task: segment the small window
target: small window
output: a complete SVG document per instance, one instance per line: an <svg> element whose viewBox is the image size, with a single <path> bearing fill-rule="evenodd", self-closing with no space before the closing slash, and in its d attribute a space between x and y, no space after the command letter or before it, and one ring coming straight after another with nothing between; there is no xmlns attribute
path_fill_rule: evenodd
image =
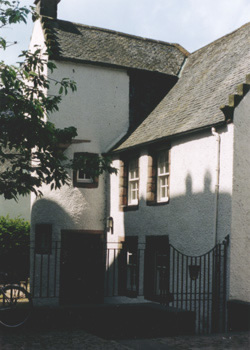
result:
<svg viewBox="0 0 250 350"><path fill-rule="evenodd" d="M157 202L163 202L168 201L169 197L169 167L168 150L163 150L158 153L157 162Z"/></svg>
<svg viewBox="0 0 250 350"><path fill-rule="evenodd" d="M136 205L138 204L139 194L139 175L138 158L137 158L130 161L129 160L128 171L128 205Z"/></svg>
<svg viewBox="0 0 250 350"><path fill-rule="evenodd" d="M97 188L98 186L98 176L94 177L93 177L85 170L74 170L73 173L73 183L74 187L87 188ZM88 168L88 163L89 165L89 166L93 166L89 163L91 163L90 159L87 158L89 157L96 156L96 154L90 153L89 153L78 152L74 154L74 160L78 157L86 156L86 159L85 164L87 170Z"/></svg>
<svg viewBox="0 0 250 350"><path fill-rule="evenodd" d="M52 225L50 224L37 224L35 230L35 252L38 254L51 254L52 246Z"/></svg>
<svg viewBox="0 0 250 350"><path fill-rule="evenodd" d="M84 183L93 183L93 178L87 173L82 170L78 170L77 173L77 182Z"/></svg>
<svg viewBox="0 0 250 350"><path fill-rule="evenodd" d="M169 148L168 148L158 150L156 149L149 151L148 160L148 170L147 193L147 205L155 205L159 204L159 205L168 203L170 195L169 193L170 173L170 167L169 156L170 152Z"/></svg>

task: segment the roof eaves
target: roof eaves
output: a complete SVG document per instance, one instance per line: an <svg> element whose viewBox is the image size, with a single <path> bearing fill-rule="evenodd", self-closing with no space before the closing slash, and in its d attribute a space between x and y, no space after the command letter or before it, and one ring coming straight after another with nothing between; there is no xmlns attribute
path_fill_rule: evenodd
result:
<svg viewBox="0 0 250 350"><path fill-rule="evenodd" d="M245 83L239 84L236 88L237 94L230 94L228 98L228 104L218 107L224 113L225 120L215 123L210 123L206 125L199 128L191 129L183 132L170 135L138 144L123 148L119 148L120 145L116 145L117 148L113 148L112 153L119 153L138 148L146 146L150 144L160 142L164 140L167 140L198 132L204 130L213 126L218 126L228 124L233 122L234 109L238 106L241 101L250 89L250 74L246 75ZM127 137L123 139L125 140Z"/></svg>
<svg viewBox="0 0 250 350"><path fill-rule="evenodd" d="M129 38L134 40L143 41L154 43L155 43L166 46L175 48L182 53L184 57L184 61L190 54L187 50L180 45L175 43L170 43L159 40L152 39L150 38L146 38L134 35L108 29L92 26L77 23L68 21L60 20L53 18L45 16L41 16L40 18L42 26L44 33L46 43L48 44L51 49L54 45L58 46L55 39L53 38L53 34L51 30L48 26L48 21L57 22L61 22L70 23L79 27L85 28L89 30L96 30L102 32L113 34L123 37Z"/></svg>
<svg viewBox="0 0 250 350"><path fill-rule="evenodd" d="M149 70L151 69L146 69L131 67L126 65L122 65L111 63L99 61L89 60L80 59L69 57L61 56L57 54L54 54L52 50L49 56L49 59L52 60L64 62L70 62L83 64L94 65L118 69L125 70L130 71L128 70L139 71L143 72L142 71L155 73L163 75L173 76L174 77L178 77L179 75L178 76L179 72L177 75L169 73L162 73L162 72L155 69Z"/></svg>
<svg viewBox="0 0 250 350"><path fill-rule="evenodd" d="M223 126L229 123L230 121L225 120L215 123L211 123L201 127L193 129L188 130L184 132L174 134L166 136L156 139L145 142L131 146L119 149L120 148L114 148L118 146L117 145L112 149L108 153L115 154L116 154L130 151L136 149L145 147L151 145L151 144L160 143L164 141L170 141L174 139L204 131L209 129L212 127L216 127Z"/></svg>

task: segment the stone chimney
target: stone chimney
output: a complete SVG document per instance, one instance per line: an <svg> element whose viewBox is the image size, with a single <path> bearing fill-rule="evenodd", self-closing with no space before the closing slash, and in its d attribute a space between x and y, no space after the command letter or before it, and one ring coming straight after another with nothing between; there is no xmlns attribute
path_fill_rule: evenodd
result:
<svg viewBox="0 0 250 350"><path fill-rule="evenodd" d="M36 10L38 14L42 16L46 16L50 17L57 18L57 7L60 0L35 0Z"/></svg>

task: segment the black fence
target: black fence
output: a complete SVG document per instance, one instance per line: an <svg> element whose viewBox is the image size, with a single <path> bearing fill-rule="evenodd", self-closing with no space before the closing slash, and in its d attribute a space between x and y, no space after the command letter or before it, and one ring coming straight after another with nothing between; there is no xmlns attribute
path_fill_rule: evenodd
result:
<svg viewBox="0 0 250 350"><path fill-rule="evenodd" d="M135 249L127 247L119 248L109 248L106 252L106 262L105 297L114 297L119 296L136 297L140 296L146 299L183 310L194 311L196 315L196 333L202 333L221 332L226 330L226 322L227 280L227 254L228 240L226 239L223 243L216 246L204 255L194 257L183 254L170 245L166 248L160 246L156 249L152 249L143 248Z"/></svg>
<svg viewBox="0 0 250 350"><path fill-rule="evenodd" d="M21 240L17 240L13 237L9 237L1 240L0 245L0 284L3 285L11 283L21 283L28 286L28 282L30 274L30 248L29 237L25 237L25 239Z"/></svg>
<svg viewBox="0 0 250 350"><path fill-rule="evenodd" d="M87 257L82 264L80 256L69 256L61 247L61 242L53 242L43 249L37 250L34 241L30 245L30 289L34 298L41 300L45 298L71 303L105 302L107 299L116 297L131 298L141 297L154 302L184 310L193 311L196 315L196 329L197 333L221 332L226 330L227 273L227 259L228 239L217 245L211 250L202 256L190 256L183 254L170 245L163 244L157 245L152 241L149 245L143 246L133 242L121 244L117 243L106 243L105 247L96 249L92 247L84 253ZM70 262L75 261L75 266Z"/></svg>

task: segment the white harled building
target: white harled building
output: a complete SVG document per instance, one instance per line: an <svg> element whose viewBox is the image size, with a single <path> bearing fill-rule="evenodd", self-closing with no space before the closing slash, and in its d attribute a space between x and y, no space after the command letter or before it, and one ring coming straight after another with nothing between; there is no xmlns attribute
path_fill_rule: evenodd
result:
<svg viewBox="0 0 250 350"><path fill-rule="evenodd" d="M81 153L99 154L108 153L113 157L113 164L119 173L110 175L106 174L94 179L81 172L72 173L72 184L56 191L43 187L43 199L32 199L31 215L33 248L31 268L31 280L34 295L40 303L87 303L121 301L150 301L196 312L196 329L219 330L227 325L227 309L230 323L240 315L242 305L249 310L250 296L250 185L249 178L250 92L250 23L190 54L179 45L167 43L57 19L57 1L35 0L41 18L35 22L30 48L39 45L45 47L48 38L52 46L51 59L58 65L52 78L69 77L77 82L77 92L64 97L59 110L50 117L58 127L76 126L79 135L65 151L70 159Z"/></svg>

